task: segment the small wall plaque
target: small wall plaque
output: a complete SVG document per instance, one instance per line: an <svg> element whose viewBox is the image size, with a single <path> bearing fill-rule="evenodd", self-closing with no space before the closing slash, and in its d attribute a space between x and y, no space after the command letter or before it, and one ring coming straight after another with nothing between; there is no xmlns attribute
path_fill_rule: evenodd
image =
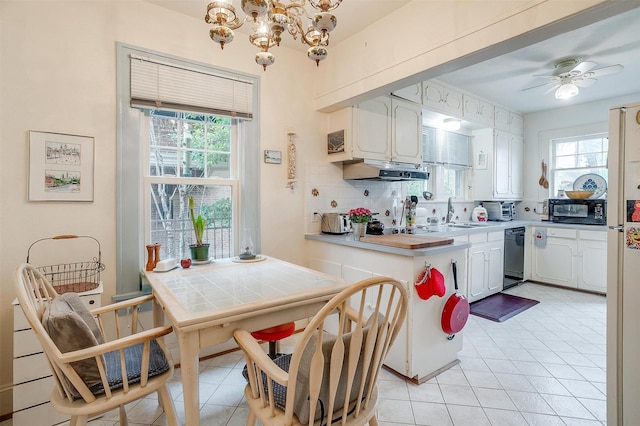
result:
<svg viewBox="0 0 640 426"><path fill-rule="evenodd" d="M264 150L264 161L265 163L276 164L280 164L282 159L281 158L281 151L268 150Z"/></svg>

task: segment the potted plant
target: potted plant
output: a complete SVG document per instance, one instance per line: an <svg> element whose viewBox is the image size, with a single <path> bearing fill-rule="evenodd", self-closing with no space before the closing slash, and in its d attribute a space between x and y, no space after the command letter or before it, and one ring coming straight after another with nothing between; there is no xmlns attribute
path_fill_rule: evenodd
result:
<svg viewBox="0 0 640 426"><path fill-rule="evenodd" d="M355 209L351 209L348 213L349 217L353 230L353 236L355 240L358 240L365 235L366 225L371 220L372 214L370 210L366 208L360 207Z"/></svg>
<svg viewBox="0 0 640 426"><path fill-rule="evenodd" d="M190 246L191 258L196 261L207 260L209 259L209 244L202 242L207 220L199 214L196 218L194 211L194 200L191 195L189 198L189 206L190 214L196 239L196 244L191 244Z"/></svg>

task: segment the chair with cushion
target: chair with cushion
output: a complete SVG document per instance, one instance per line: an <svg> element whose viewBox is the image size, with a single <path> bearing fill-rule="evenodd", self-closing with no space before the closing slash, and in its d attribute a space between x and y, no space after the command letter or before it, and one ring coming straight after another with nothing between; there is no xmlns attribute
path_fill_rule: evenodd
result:
<svg viewBox="0 0 640 426"><path fill-rule="evenodd" d="M89 311L75 293L58 294L42 273L26 262L18 267L16 273L16 291L20 306L43 348L57 384L51 396L51 403L56 410L71 416L70 426L85 425L89 418L120 407L120 424L127 425L124 405L156 392L163 408L169 425L178 425L174 404L166 384L173 374L173 366L169 351L160 338L173 331L170 326L159 327L137 333L137 313L140 305L154 299L149 295ZM131 314L130 332L126 336L121 331L119 310ZM114 330L106 329L104 325L112 323ZM113 339L109 341L106 337L112 335Z"/></svg>
<svg viewBox="0 0 640 426"><path fill-rule="evenodd" d="M328 425L334 422L341 424L363 425L368 422L373 426L377 425L375 414L378 395L377 381L385 356L398 334L405 318L407 306L407 291L398 281L385 277L377 277L361 281L344 290L329 301L313 318L300 336L292 354L282 356L272 360L246 330L234 330L234 338L245 353L249 374L244 394L250 409L247 421L247 426L254 426L257 419L264 425Z"/></svg>

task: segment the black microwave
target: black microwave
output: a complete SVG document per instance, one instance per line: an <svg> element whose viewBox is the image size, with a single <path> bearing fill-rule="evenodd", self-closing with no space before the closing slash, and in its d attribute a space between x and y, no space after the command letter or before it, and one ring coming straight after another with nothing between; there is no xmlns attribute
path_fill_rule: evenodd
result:
<svg viewBox="0 0 640 426"><path fill-rule="evenodd" d="M606 200L602 199L549 199L548 205L549 211L549 221L557 223L581 224L590 225L606 225Z"/></svg>

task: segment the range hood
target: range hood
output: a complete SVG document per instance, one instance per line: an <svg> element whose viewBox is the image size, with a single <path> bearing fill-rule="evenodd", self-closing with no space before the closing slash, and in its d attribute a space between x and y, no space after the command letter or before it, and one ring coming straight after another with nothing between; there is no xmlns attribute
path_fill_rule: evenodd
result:
<svg viewBox="0 0 640 426"><path fill-rule="evenodd" d="M430 174L417 168L415 164L370 160L365 160L352 163L347 163L343 164L343 179L350 180L374 180L397 181L404 181L427 180Z"/></svg>

